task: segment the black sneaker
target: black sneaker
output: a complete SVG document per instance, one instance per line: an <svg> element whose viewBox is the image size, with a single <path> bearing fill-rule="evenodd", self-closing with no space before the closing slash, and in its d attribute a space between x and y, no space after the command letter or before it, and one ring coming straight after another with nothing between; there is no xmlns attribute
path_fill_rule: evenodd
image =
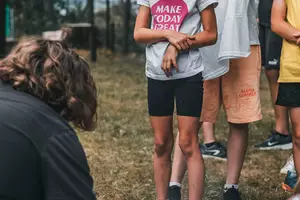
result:
<svg viewBox="0 0 300 200"><path fill-rule="evenodd" d="M233 187L227 190L227 191L223 193L223 200L242 200L242 199L238 190Z"/></svg>
<svg viewBox="0 0 300 200"><path fill-rule="evenodd" d="M211 158L221 160L226 160L227 158L227 151L225 147L221 144L219 142L215 142L212 146L208 146L205 144L201 144L200 146L200 150L202 154L203 158Z"/></svg>
<svg viewBox="0 0 300 200"><path fill-rule="evenodd" d="M272 134L267 140L260 144L254 146L254 147L259 149L260 150L270 150L275 149L284 150L288 150L292 149L292 136L289 134L288 136L284 136L281 134L275 131L273 131Z"/></svg>
<svg viewBox="0 0 300 200"><path fill-rule="evenodd" d="M181 200L181 188L177 186L170 186L168 190L168 197L169 195L168 199L171 200Z"/></svg>

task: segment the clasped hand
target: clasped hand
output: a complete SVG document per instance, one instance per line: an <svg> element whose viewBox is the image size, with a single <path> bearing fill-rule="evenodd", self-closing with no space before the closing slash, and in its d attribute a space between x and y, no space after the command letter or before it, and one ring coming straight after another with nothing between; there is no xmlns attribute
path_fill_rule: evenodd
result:
<svg viewBox="0 0 300 200"><path fill-rule="evenodd" d="M299 47L300 45L300 31L292 35L296 38L296 41L297 39L296 43Z"/></svg>
<svg viewBox="0 0 300 200"><path fill-rule="evenodd" d="M177 57L180 51L186 51L190 49L192 45L192 41L195 40L195 36L190 36L186 34L174 31L169 31L168 34L167 38L170 43L164 55L162 65L162 69L165 73L167 77L172 76L172 68L175 68L178 73L179 71L177 64Z"/></svg>

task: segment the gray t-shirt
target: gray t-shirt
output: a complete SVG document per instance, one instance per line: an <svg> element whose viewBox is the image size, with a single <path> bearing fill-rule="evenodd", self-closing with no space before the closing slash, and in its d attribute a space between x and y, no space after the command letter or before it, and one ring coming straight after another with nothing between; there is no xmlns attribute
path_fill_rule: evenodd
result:
<svg viewBox="0 0 300 200"><path fill-rule="evenodd" d="M151 29L160 30L165 30L169 29L181 32L190 35L194 35L200 32L201 22L200 12L212 4L217 5L217 0L139 0L136 2L140 5L149 7L151 10L152 20L151 25ZM169 44L169 41L157 42L159 43L148 44L146 48L146 76L153 79L160 80L171 80L189 77L197 74L203 71L204 67L202 61L200 49L193 49L187 52L180 54L177 59L177 64L180 72L172 71L173 76L167 77L161 68L164 54Z"/></svg>

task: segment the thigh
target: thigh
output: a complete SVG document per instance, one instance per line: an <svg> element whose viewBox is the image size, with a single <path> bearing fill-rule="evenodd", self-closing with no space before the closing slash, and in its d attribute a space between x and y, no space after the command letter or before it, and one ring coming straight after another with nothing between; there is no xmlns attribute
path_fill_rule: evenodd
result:
<svg viewBox="0 0 300 200"><path fill-rule="evenodd" d="M300 119L299 121L300 117L300 106L298 107L293 107L289 109L290 111L290 115L292 126L293 132L293 136L296 136L298 139L300 136Z"/></svg>
<svg viewBox="0 0 300 200"><path fill-rule="evenodd" d="M154 133L154 138L155 144L166 145L168 144L173 145L173 139L174 141L173 134L173 116L169 116L155 117L151 116L150 118L152 129L153 127Z"/></svg>
<svg viewBox="0 0 300 200"><path fill-rule="evenodd" d="M148 78L148 107L149 115L152 116L159 116L157 117L164 116L172 116L174 111L174 93L173 82L171 81L161 81Z"/></svg>
<svg viewBox="0 0 300 200"><path fill-rule="evenodd" d="M214 123L216 122L219 111L221 104L221 84L220 86L221 81L221 77L215 79L204 81L204 87L203 104L202 109L200 122L209 122Z"/></svg>
<svg viewBox="0 0 300 200"><path fill-rule="evenodd" d="M237 59L230 62L230 69L228 73L223 76L221 84L222 88L222 97L224 108L226 112L227 116L229 122L239 124L244 123L248 123L262 119L261 111L259 87L260 85L261 61L260 48L259 46L251 46L251 54L246 58Z"/></svg>
<svg viewBox="0 0 300 200"><path fill-rule="evenodd" d="M280 60L282 45L282 38L275 33L270 30L269 29L269 34L267 42L267 51L266 58L267 58L265 67L267 68L265 69L274 69L279 70L280 68Z"/></svg>
<svg viewBox="0 0 300 200"><path fill-rule="evenodd" d="M200 118L202 106L203 96L203 87L202 74L200 73L196 75L188 78L182 79L176 81L175 90L176 108L178 117L179 116L183 116Z"/></svg>

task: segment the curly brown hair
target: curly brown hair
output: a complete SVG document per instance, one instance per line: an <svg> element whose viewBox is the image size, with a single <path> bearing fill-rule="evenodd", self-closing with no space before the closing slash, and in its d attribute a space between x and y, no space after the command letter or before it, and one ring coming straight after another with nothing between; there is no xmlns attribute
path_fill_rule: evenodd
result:
<svg viewBox="0 0 300 200"><path fill-rule="evenodd" d="M11 84L14 89L20 91L28 93L40 99L57 111L67 120L72 122L75 126L84 130L94 130L97 119L96 111L97 109L97 90L87 62L81 57L68 47L65 43L56 41L51 41L38 38L31 38L21 42L15 47L7 57L0 61L0 79Z"/></svg>

